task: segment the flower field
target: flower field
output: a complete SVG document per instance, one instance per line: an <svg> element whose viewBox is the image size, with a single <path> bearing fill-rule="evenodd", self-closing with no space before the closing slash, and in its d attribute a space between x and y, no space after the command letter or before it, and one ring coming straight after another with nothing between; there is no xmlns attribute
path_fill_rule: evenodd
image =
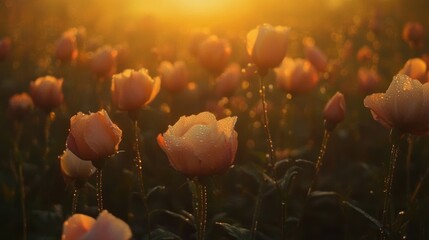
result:
<svg viewBox="0 0 429 240"><path fill-rule="evenodd" d="M423 0L346 0L258 1L194 0L124 1L0 0L0 123L3 129L0 135L0 229L5 239L105 239L110 240L133 239L220 239L429 239L429 151L427 147L429 130L429 19L427 15L429 4Z"/></svg>

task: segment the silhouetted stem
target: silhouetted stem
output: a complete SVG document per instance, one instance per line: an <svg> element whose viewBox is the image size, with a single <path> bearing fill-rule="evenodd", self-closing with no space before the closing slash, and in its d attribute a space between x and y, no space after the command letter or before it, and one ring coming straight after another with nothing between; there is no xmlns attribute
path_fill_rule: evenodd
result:
<svg viewBox="0 0 429 240"><path fill-rule="evenodd" d="M255 240L256 238L257 229L258 223L258 219L260 212L260 208L262 197L262 189L263 191L262 182L258 190L258 194L256 198L255 203L252 219L252 224L251 229L250 240Z"/></svg>
<svg viewBox="0 0 429 240"><path fill-rule="evenodd" d="M50 150L50 134L51 124L53 119L55 115L53 112L47 113L47 116L45 117L44 130L44 140L45 148L43 154L43 159L46 169L49 165L48 158L48 154Z"/></svg>
<svg viewBox="0 0 429 240"><path fill-rule="evenodd" d="M134 148L135 154L134 163L137 174L139 189L140 187L140 192L143 202L145 210L146 213L145 213L148 226L149 238L150 240L150 220L149 211L146 194L142 171L142 161L140 151L140 128L139 128L137 119L136 119L134 120L133 121L133 127L135 139Z"/></svg>
<svg viewBox="0 0 429 240"><path fill-rule="evenodd" d="M73 191L72 207L72 211L71 213L72 215L76 213L77 211L77 207L79 196L79 189L75 187Z"/></svg>
<svg viewBox="0 0 429 240"><path fill-rule="evenodd" d="M198 178L193 179L195 180L188 180L191 185L191 189L192 193L194 218L195 220L197 236L197 240L204 240L205 238L206 227L207 215L207 188L203 183L202 184Z"/></svg>
<svg viewBox="0 0 429 240"><path fill-rule="evenodd" d="M23 239L26 240L27 238L27 224L26 203L25 185L23 170L23 162L20 156L19 147L19 143L21 138L22 132L22 123L20 122L15 122L15 130L16 130L13 149L14 147L14 153L15 161L17 161L18 165L18 175L20 194L20 201L22 214L23 234ZM15 168L15 164L13 164L13 168ZM16 172L15 169L14 172Z"/></svg>
<svg viewBox="0 0 429 240"><path fill-rule="evenodd" d="M391 194L392 185L396 163L396 162L398 155L399 149L394 140L392 143L391 152L391 154L389 162L388 172L384 180L384 197L382 215L381 222L383 227L380 231L381 235L381 239L385 239L386 235L385 230L383 230L388 228L390 224L388 222L388 217Z"/></svg>
<svg viewBox="0 0 429 240"><path fill-rule="evenodd" d="M286 203L284 201L283 195L276 176L274 167L275 161L275 154L269 125L267 105L266 101L265 90L264 77L267 73L264 71L260 71L260 78L259 76L260 87L259 91L263 112L263 124L266 135L266 137L268 148L269 161L268 166L270 174L273 178L275 182L275 186L279 196L281 202L282 214L281 220L282 224L281 229L282 227L282 234L284 239L286 235L286 229L285 225L286 219L284 208L286 207Z"/></svg>
<svg viewBox="0 0 429 240"><path fill-rule="evenodd" d="M325 130L324 135L322 142L321 147L319 151L318 157L316 161L315 168L315 173L311 184L306 195L309 196L312 191L316 185L317 184L318 176L318 175L323 164L323 161L327 146L328 141L330 136L330 132L327 130Z"/></svg>
<svg viewBox="0 0 429 240"><path fill-rule="evenodd" d="M407 139L408 145L407 155L406 160L406 198L411 197L410 194L410 178L411 164L411 160L414 144L414 137L411 135L409 135Z"/></svg>
<svg viewBox="0 0 429 240"><path fill-rule="evenodd" d="M410 198L410 205L414 202L422 186L424 181L427 177L429 174L429 165L428 165L423 175L418 183L415 188Z"/></svg>
<svg viewBox="0 0 429 240"><path fill-rule="evenodd" d="M97 194L96 192L97 199L97 203L99 213L100 212L104 209L103 206L103 200L102 183L102 169L98 168L96 171L96 188Z"/></svg>

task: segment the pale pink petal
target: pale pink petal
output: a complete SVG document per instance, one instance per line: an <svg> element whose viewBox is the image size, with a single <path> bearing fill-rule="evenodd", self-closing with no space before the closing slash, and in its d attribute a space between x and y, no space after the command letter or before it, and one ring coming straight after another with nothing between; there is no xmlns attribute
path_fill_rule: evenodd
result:
<svg viewBox="0 0 429 240"><path fill-rule="evenodd" d="M69 218L65 221L63 225L62 240L78 240L89 231L94 224L95 223L95 219L86 215L80 214L75 214Z"/></svg>
<svg viewBox="0 0 429 240"><path fill-rule="evenodd" d="M128 240L132 238L132 233L130 228L127 223L120 219L115 217L106 210L103 210L99 215L96 221L93 225L91 229L83 236L82 236L81 240L93 240L97 239L108 240Z"/></svg>

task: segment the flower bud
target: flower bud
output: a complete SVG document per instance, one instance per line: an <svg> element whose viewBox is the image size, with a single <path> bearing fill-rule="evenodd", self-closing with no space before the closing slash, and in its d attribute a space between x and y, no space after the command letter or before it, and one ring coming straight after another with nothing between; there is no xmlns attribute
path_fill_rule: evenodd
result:
<svg viewBox="0 0 429 240"><path fill-rule="evenodd" d="M207 38L199 45L198 52L198 59L201 65L212 73L216 74L220 72L224 69L228 62L231 55L231 47L228 41L224 39L221 39L214 35Z"/></svg>
<svg viewBox="0 0 429 240"><path fill-rule="evenodd" d="M158 70L161 80L163 90L164 89L171 93L175 93L180 91L186 88L187 86L189 76L186 64L182 61L177 61L173 64L167 61L164 61L160 63Z"/></svg>
<svg viewBox="0 0 429 240"><path fill-rule="evenodd" d="M311 38L304 38L303 42L305 50L305 55L307 60L315 67L317 71L322 72L326 72L328 63L326 55L316 46L314 40Z"/></svg>
<svg viewBox="0 0 429 240"><path fill-rule="evenodd" d="M32 98L26 93L23 93L19 94L15 94L9 98L9 112L12 116L14 118L17 120L22 120L26 114L27 114L32 110L34 106Z"/></svg>
<svg viewBox="0 0 429 240"><path fill-rule="evenodd" d="M215 88L216 93L220 96L224 96L229 97L233 95L236 90L240 87L241 81L241 69L239 65L234 63L234 64L229 65L225 70L220 76L216 78L216 90Z"/></svg>
<svg viewBox="0 0 429 240"><path fill-rule="evenodd" d="M264 69L273 68L279 66L286 54L287 49L288 45L288 37L289 29L288 27L278 26L274 27L268 24L263 24L250 31L247 35L247 42L246 44L247 52L259 69Z"/></svg>
<svg viewBox="0 0 429 240"><path fill-rule="evenodd" d="M373 55L373 51L367 46L362 46L358 51L356 57L359 62L368 62L372 60Z"/></svg>
<svg viewBox="0 0 429 240"><path fill-rule="evenodd" d="M358 71L358 83L361 91L362 91L366 93L372 92L377 86L380 80L378 73L375 70L364 67L360 67Z"/></svg>
<svg viewBox="0 0 429 240"><path fill-rule="evenodd" d="M427 82L426 75L427 67L425 61L419 58L412 58L414 59L409 59L405 64L403 68L397 73L400 74L404 74L408 76L413 79L416 79L423 83Z"/></svg>
<svg viewBox="0 0 429 240"><path fill-rule="evenodd" d="M112 80L111 88L112 100L115 106L120 110L127 111L131 111L136 110L150 103L157 95L160 89L160 80L158 77L153 79L149 76L146 69L141 69L138 71L127 69L121 73L113 75Z"/></svg>
<svg viewBox="0 0 429 240"><path fill-rule="evenodd" d="M111 120L105 110L99 110L101 111L87 115L80 112L73 116L70 120L70 129L66 145L69 150L82 160L92 161L101 160L117 152L120 141L121 143L122 134L122 130L115 124Z"/></svg>
<svg viewBox="0 0 429 240"><path fill-rule="evenodd" d="M403 29L402 36L404 40L408 43L410 47L418 49L422 47L423 46L424 38L425 31L421 23L417 22L412 22L410 21L405 24Z"/></svg>
<svg viewBox="0 0 429 240"><path fill-rule="evenodd" d="M77 58L78 53L76 37L77 31L77 29L72 29L63 33L56 43L55 54L55 58L61 61L62 62L68 62L73 60Z"/></svg>
<svg viewBox="0 0 429 240"><path fill-rule="evenodd" d="M316 70L309 61L301 59L297 59L285 58L280 66L280 67L274 69L276 76L276 81L278 85L285 91L292 94L297 93L303 93L308 92L315 88L319 80L318 74Z"/></svg>
<svg viewBox="0 0 429 240"><path fill-rule="evenodd" d="M91 59L90 65L92 72L96 74L101 79L109 77L116 71L116 63L117 51L108 46L104 46L106 47L99 48L94 54Z"/></svg>
<svg viewBox="0 0 429 240"><path fill-rule="evenodd" d="M46 76L44 77L40 77L30 83L30 94L32 98L35 105L39 108L43 110L48 113L54 109L62 104L64 100L64 96L62 90L63 79L58 79L52 76Z"/></svg>
<svg viewBox="0 0 429 240"><path fill-rule="evenodd" d="M325 120L325 126L327 131L332 131L339 122L343 121L344 117L345 117L346 105L345 101L344 96L341 92L336 92L336 94L332 97L331 98L325 106L324 110L323 111L323 116Z"/></svg>
<svg viewBox="0 0 429 240"><path fill-rule="evenodd" d="M74 181L75 180L82 181L86 181L96 170L96 169L90 161L85 161L76 156L75 154L68 149L66 149L63 153L60 158L60 167L65 179L68 180Z"/></svg>

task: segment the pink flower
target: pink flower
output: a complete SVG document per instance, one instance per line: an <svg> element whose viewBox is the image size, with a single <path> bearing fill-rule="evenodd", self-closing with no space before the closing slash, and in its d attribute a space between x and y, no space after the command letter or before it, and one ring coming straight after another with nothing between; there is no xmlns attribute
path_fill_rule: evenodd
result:
<svg viewBox="0 0 429 240"><path fill-rule="evenodd" d="M70 131L67 140L67 148L82 160L87 160L91 161L96 160L100 160L117 152L119 143L121 142L122 134L122 130L115 124L111 121L106 111L104 109L97 112L87 115L80 112L73 116L70 120Z"/></svg>
<svg viewBox="0 0 429 240"><path fill-rule="evenodd" d="M314 39L308 37L303 39L303 42L305 50L305 55L307 60L320 72L326 72L328 63L326 55L315 45Z"/></svg>
<svg viewBox="0 0 429 240"><path fill-rule="evenodd" d="M116 70L116 63L117 51L108 46L104 46L104 47L98 49L94 54L91 59L90 65L92 72L93 72L98 76L96 77L103 78L110 77Z"/></svg>
<svg viewBox="0 0 429 240"><path fill-rule="evenodd" d="M421 23L417 22L414 22L410 21L405 24L403 28L402 36L405 41L413 48L421 48L423 45L425 31Z"/></svg>
<svg viewBox="0 0 429 240"><path fill-rule="evenodd" d="M46 76L44 77L40 77L30 83L30 94L32 97L34 104L41 109L47 112L51 112L55 108L59 106L63 103L64 98L62 90L63 79L58 79L52 76Z"/></svg>
<svg viewBox="0 0 429 240"><path fill-rule="evenodd" d="M308 92L315 88L319 80L318 74L316 70L309 61L301 59L297 59L285 58L282 63L279 67L274 69L276 76L276 81L279 86L285 91L289 93L303 93Z"/></svg>
<svg viewBox="0 0 429 240"><path fill-rule="evenodd" d="M86 181L96 170L96 169L90 161L85 161L76 156L75 154L68 149L66 149L63 153L60 158L60 164L61 170L66 180L71 180L71 181L75 180Z"/></svg>
<svg viewBox="0 0 429 240"><path fill-rule="evenodd" d="M215 174L225 171L233 164L237 148L237 132L233 129L238 117L228 117L217 121L214 115L209 112L203 112L197 115L183 116L172 126L169 126L167 131L163 134L158 135L158 143L167 155L171 165L175 169L188 177L203 176Z"/></svg>
<svg viewBox="0 0 429 240"><path fill-rule="evenodd" d="M192 55L196 57L198 56L199 46L201 43L211 35L209 30L207 29L197 29L199 30L194 30L191 34L189 42L189 50Z"/></svg>
<svg viewBox="0 0 429 240"><path fill-rule="evenodd" d="M234 63L230 65L225 69L225 70L220 76L216 78L216 93L220 96L224 96L228 97L233 95L236 90L240 87L241 81L241 69L239 65Z"/></svg>
<svg viewBox="0 0 429 240"><path fill-rule="evenodd" d="M5 37L1 39L0 40L0 61L5 59L10 55L11 49L11 41L9 37Z"/></svg>
<svg viewBox="0 0 429 240"><path fill-rule="evenodd" d="M369 47L365 45L366 46L361 47L358 51L356 56L358 60L358 61L363 62L367 62L372 60L373 55L373 51Z"/></svg>
<svg viewBox="0 0 429 240"><path fill-rule="evenodd" d="M167 61L162 61L158 69L162 84L162 88L166 90L171 93L175 93L180 91L186 88L188 81L189 76L186 64L182 61L177 61L173 64Z"/></svg>
<svg viewBox="0 0 429 240"><path fill-rule="evenodd" d="M402 74L399 74L394 77L386 93L377 93L367 96L364 100L364 105L371 110L374 119L387 128L393 128L402 132L418 135L428 134L429 130L429 84L427 83L423 84L419 81Z"/></svg>
<svg viewBox="0 0 429 240"><path fill-rule="evenodd" d="M77 58L78 53L76 36L77 34L77 29L70 29L62 34L61 39L60 37L56 43L55 56L55 57L62 62L68 62L73 60Z"/></svg>
<svg viewBox="0 0 429 240"><path fill-rule="evenodd" d="M282 61L286 54L287 49L288 45L288 38L289 28L281 26L274 27L268 24L263 24L250 31L247 35L247 41L246 45L247 51L249 55L252 59L255 64L261 69L265 69L277 67Z"/></svg>
<svg viewBox="0 0 429 240"><path fill-rule="evenodd" d="M9 98L9 112L12 116L18 120L20 120L33 109L34 106L32 98L26 93L23 93L19 94L15 94Z"/></svg>
<svg viewBox="0 0 429 240"><path fill-rule="evenodd" d="M216 35L212 35L203 41L202 41L198 49L198 59L201 65L205 68L211 72L216 74L220 72L224 69L228 62L231 55L231 46L227 40L218 38Z"/></svg>
<svg viewBox="0 0 429 240"><path fill-rule="evenodd" d="M427 81L426 75L427 67L425 61L419 58L412 58L407 61L404 66L398 73L399 74L403 74L408 76L413 79L416 79L423 83Z"/></svg>
<svg viewBox="0 0 429 240"><path fill-rule="evenodd" d="M99 215L96 220L89 216L82 214L75 214L70 217L64 222L63 227L62 240L91 240L95 239L112 240L128 240L132 238L132 233L130 228L127 223L120 219L115 217L106 210L103 210Z"/></svg>
<svg viewBox="0 0 429 240"><path fill-rule="evenodd" d="M112 80L111 88L112 100L116 107L121 110L127 111L131 111L136 110L143 106L145 106L151 102L157 95L160 89L160 80L158 77L153 79L149 76L146 69L141 69L137 71L128 69L121 73L113 75Z"/></svg>
<svg viewBox="0 0 429 240"><path fill-rule="evenodd" d="M372 92L377 86L380 80L378 73L375 70L364 67L360 67L358 71L358 81L360 89L364 92L369 93L367 92Z"/></svg>
<svg viewBox="0 0 429 240"><path fill-rule="evenodd" d="M325 107L323 111L323 116L326 122L325 126L328 131L332 131L338 123L342 122L345 116L346 106L345 100L343 94L339 92L335 92L337 93L332 97L331 98L325 106Z"/></svg>

